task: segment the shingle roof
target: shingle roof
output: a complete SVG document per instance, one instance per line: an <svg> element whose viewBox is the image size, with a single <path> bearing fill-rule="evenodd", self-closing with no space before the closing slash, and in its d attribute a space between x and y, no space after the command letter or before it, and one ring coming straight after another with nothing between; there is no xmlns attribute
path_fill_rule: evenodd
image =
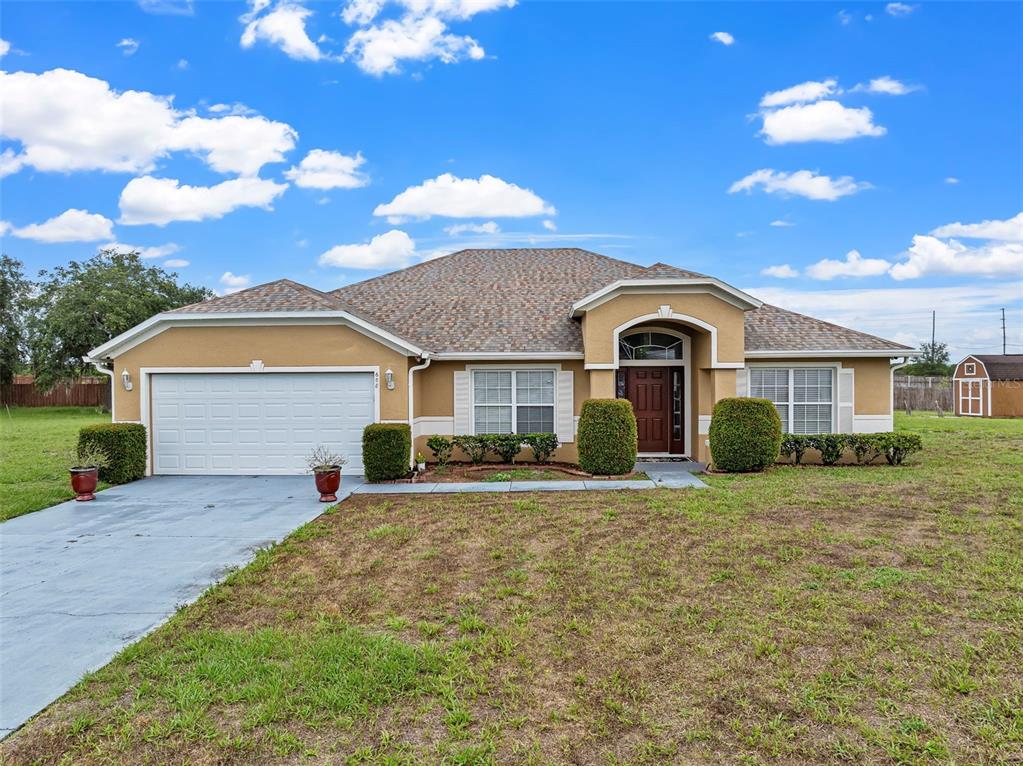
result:
<svg viewBox="0 0 1023 766"><path fill-rule="evenodd" d="M890 350L897 353L909 351L910 347L768 304L745 314L745 351L783 351L848 350L881 351Z"/></svg>
<svg viewBox="0 0 1023 766"><path fill-rule="evenodd" d="M1008 354L1004 355L971 355L983 363L991 380L1023 380L1023 354Z"/></svg>
<svg viewBox="0 0 1023 766"><path fill-rule="evenodd" d="M282 279L273 282L244 289L228 295L220 296L201 302L175 309L174 313L225 313L248 312L303 311L323 311L338 310L339 301L336 297L288 279Z"/></svg>
<svg viewBox="0 0 1023 766"><path fill-rule="evenodd" d="M174 313L253 312L344 310L435 354L483 352L582 352L581 324L570 317L571 304L621 279L707 278L702 274L659 263L646 267L576 248L465 250L325 293L285 279L177 309ZM746 351L891 350L897 355L910 349L906 346L766 304L745 314Z"/></svg>

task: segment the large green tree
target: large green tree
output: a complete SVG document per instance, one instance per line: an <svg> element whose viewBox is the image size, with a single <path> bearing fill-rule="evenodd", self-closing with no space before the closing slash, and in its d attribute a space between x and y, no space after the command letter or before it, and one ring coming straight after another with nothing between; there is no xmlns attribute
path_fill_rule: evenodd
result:
<svg viewBox="0 0 1023 766"><path fill-rule="evenodd" d="M25 329L26 312L31 284L24 276L21 262L3 254L0 258L0 384L8 384L12 382L14 374L22 367L24 361Z"/></svg>
<svg viewBox="0 0 1023 766"><path fill-rule="evenodd" d="M955 367L950 362L950 356L945 343L936 342L932 343L926 342L921 345L921 355L911 364L903 368L901 372L906 375L942 377L951 375Z"/></svg>
<svg viewBox="0 0 1023 766"><path fill-rule="evenodd" d="M209 298L214 294L206 288L177 283L176 276L158 267L145 265L137 253L120 253L113 250L105 250L88 260L41 272L29 320L29 347L32 367L38 387L45 389L61 381L73 380L92 369L81 358L89 351L155 314Z"/></svg>

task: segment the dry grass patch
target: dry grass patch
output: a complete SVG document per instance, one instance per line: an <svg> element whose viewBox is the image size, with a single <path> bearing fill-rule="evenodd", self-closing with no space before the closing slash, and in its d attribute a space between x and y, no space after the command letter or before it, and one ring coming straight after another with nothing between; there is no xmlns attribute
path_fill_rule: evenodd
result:
<svg viewBox="0 0 1023 766"><path fill-rule="evenodd" d="M907 468L775 469L763 475L711 477L712 491L450 495L354 498L306 526L90 678L4 745L9 763L601 763L1016 763L1023 754L1023 425L915 418L908 424L924 433L928 452Z"/></svg>

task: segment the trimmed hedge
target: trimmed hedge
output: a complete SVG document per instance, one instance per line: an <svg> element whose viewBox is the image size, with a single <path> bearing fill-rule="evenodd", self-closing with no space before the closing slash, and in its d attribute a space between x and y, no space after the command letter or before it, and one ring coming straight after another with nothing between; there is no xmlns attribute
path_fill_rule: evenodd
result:
<svg viewBox="0 0 1023 766"><path fill-rule="evenodd" d="M89 447L101 450L108 457L109 465L100 468L99 479L111 484L121 484L144 478L146 468L146 448L147 442L145 426L137 423L110 423L83 427L79 431L78 450Z"/></svg>
<svg viewBox="0 0 1023 766"><path fill-rule="evenodd" d="M784 434L780 456L791 459L794 464L800 464L807 449L815 449L820 452L822 465L834 465L839 461L847 448L852 451L858 464L868 465L883 455L890 465L901 465L908 456L922 450L922 440L918 434L898 432L883 432L866 434Z"/></svg>
<svg viewBox="0 0 1023 766"><path fill-rule="evenodd" d="M522 448L524 440L523 435L519 434L488 434L483 436L487 443L490 450L504 463L514 463L514 459Z"/></svg>
<svg viewBox="0 0 1023 766"><path fill-rule="evenodd" d="M622 399L590 399L583 402L579 423L577 442L581 470L594 475L619 475L631 472L635 466L638 448L636 419L630 401Z"/></svg>
<svg viewBox="0 0 1023 766"><path fill-rule="evenodd" d="M709 433L711 454L715 468L730 472L760 471L777 460L782 442L782 429L780 419L774 404L767 399L736 397L722 399L715 404Z"/></svg>
<svg viewBox="0 0 1023 766"><path fill-rule="evenodd" d="M524 436L524 442L532 451L536 462L542 464L548 463L555 451L560 445L557 434L544 432L528 434Z"/></svg>
<svg viewBox="0 0 1023 766"><path fill-rule="evenodd" d="M467 454L470 460L473 465L478 465L484 462L487 453L490 447L490 441L487 435L459 435L453 437L452 441L454 445Z"/></svg>
<svg viewBox="0 0 1023 766"><path fill-rule="evenodd" d="M362 440L363 450L363 460L366 478L370 481L382 481L398 479L406 476L410 471L411 429L407 424L396 424L374 423L365 427Z"/></svg>
<svg viewBox="0 0 1023 766"><path fill-rule="evenodd" d="M454 445L452 440L440 435L433 435L427 441L427 447L432 451L437 462L441 466L445 465L450 461Z"/></svg>

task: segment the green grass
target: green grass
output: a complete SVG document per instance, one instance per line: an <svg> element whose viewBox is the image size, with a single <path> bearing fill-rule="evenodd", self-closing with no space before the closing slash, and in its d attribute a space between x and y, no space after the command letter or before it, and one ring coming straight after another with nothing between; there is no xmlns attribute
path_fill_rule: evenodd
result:
<svg viewBox="0 0 1023 766"><path fill-rule="evenodd" d="M2 763L133 764L665 764L1011 764L1023 752L1023 422L917 416L896 422L923 435L925 451L901 467L775 467L762 474L707 476L711 490L353 497L268 551L71 691L0 747Z"/></svg>
<svg viewBox="0 0 1023 766"><path fill-rule="evenodd" d="M3 521L50 506L73 497L67 468L64 462L65 453L76 445L79 429L83 426L109 422L109 415L99 413L95 408L3 408L0 413L0 518Z"/></svg>

